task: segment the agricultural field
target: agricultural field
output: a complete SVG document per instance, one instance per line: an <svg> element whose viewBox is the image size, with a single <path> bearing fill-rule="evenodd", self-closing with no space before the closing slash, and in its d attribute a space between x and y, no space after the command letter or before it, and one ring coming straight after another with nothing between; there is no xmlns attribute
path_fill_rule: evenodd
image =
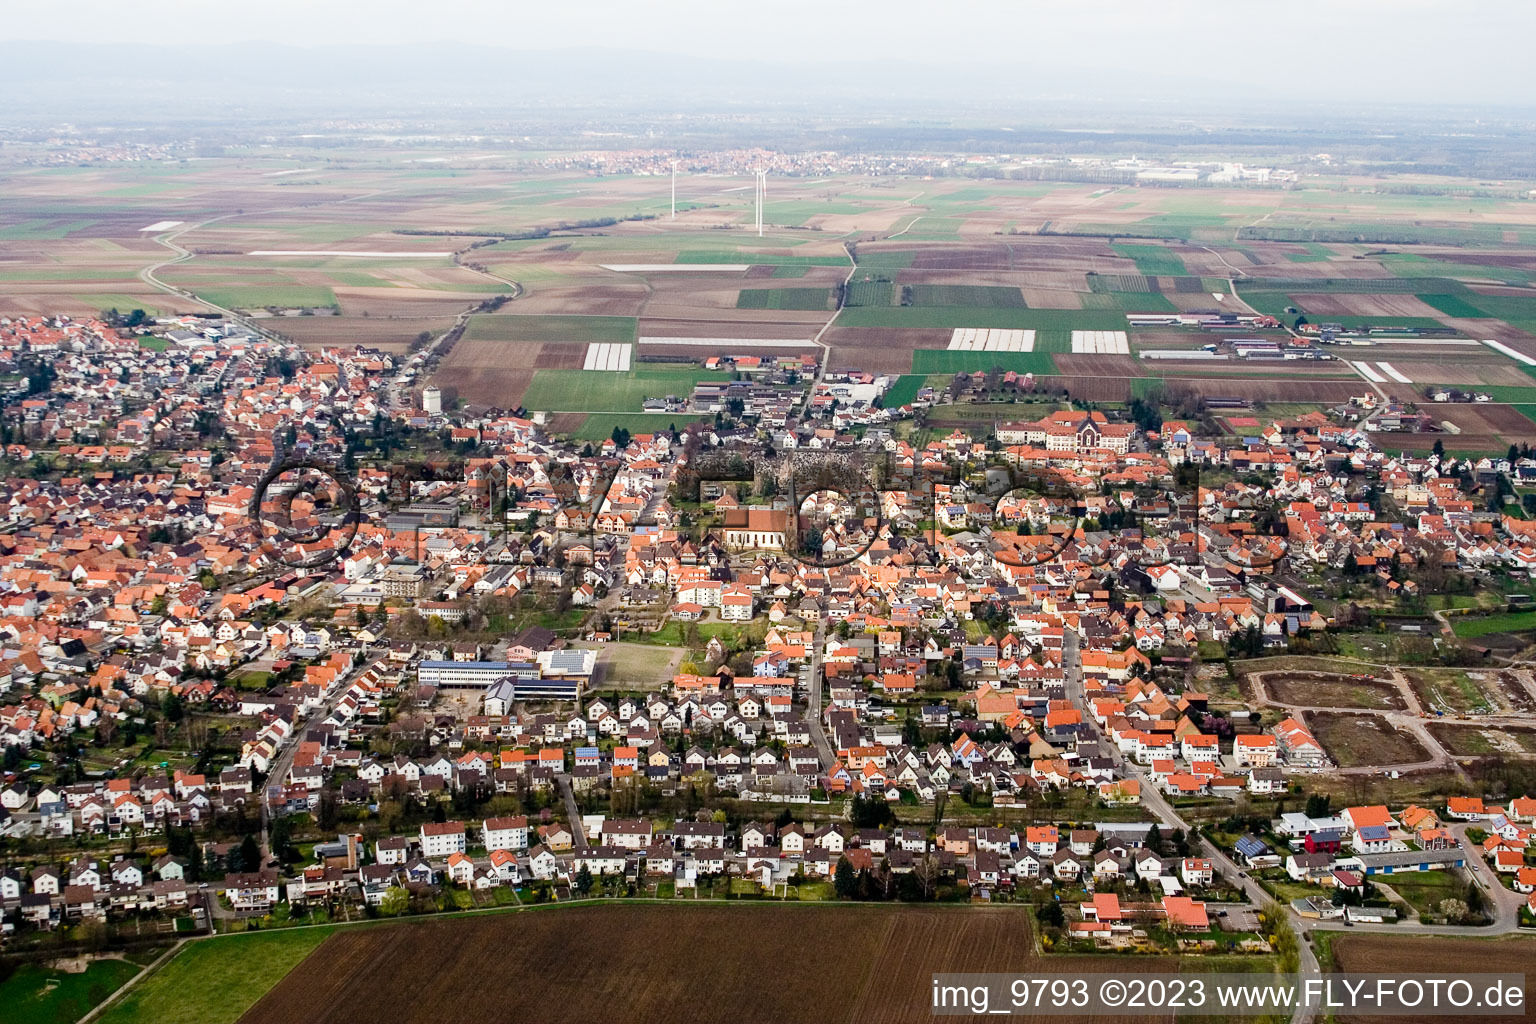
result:
<svg viewBox="0 0 1536 1024"><path fill-rule="evenodd" d="M1380 715L1325 712L1310 712L1305 715L1307 723L1332 760L1341 768L1371 767L1416 763L1429 759L1429 753L1412 735L1396 729Z"/></svg>
<svg viewBox="0 0 1536 1024"><path fill-rule="evenodd" d="M1527 974L1526 1005L1536 992L1536 977L1531 977L1530 964L1536 961L1536 937L1514 936L1487 939L1440 936L1365 934L1332 935L1330 945L1334 970L1342 972L1376 973L1421 976L1427 964L1475 964L1478 972ZM1414 1024L1444 1019L1431 1016L1392 1016L1391 1020ZM1344 1024L1386 1019L1379 1017L1342 1015L1338 1019Z"/></svg>
<svg viewBox="0 0 1536 1024"><path fill-rule="evenodd" d="M670 219L668 185L659 176L526 170L505 150L345 151L293 141L281 154L254 148L197 161L0 170L0 312L92 312L109 307L165 314L205 309L203 300L263 317L269 328L307 346L368 344L397 353L493 296L507 300L496 313L474 316L467 334L437 369L436 382L464 400L513 408L531 391L559 412L633 412L633 392L572 404L546 373L581 368L579 345L644 337L732 338L746 355L753 339L809 339L825 326L829 368L920 376L989 368L998 361L943 353L956 326L1036 330L1036 351L1003 363L1089 401L1121 401L1163 390L1253 401L1337 403L1366 385L1342 363L1273 365L1078 361L1066 348L1069 331L1126 330L1125 313L1222 309L1358 325L1441 328L1464 341L1491 338L1536 355L1536 218L1519 198L1395 194L1343 176L1283 190L1238 187L1112 188L1080 183L954 178L780 178L769 187L763 237L755 235L749 177L680 176L677 219ZM1391 439L1395 448L1428 449L1439 436L1455 451L1493 451L1536 438L1536 374L1495 350L1392 337L1339 354L1391 365L1411 382L1391 390L1406 399L1434 385L1488 389L1492 404L1433 407L1447 432ZM1176 326L1136 332L1131 349L1198 347L1210 334ZM833 296L854 269L842 310Z"/></svg>
<svg viewBox="0 0 1536 1024"><path fill-rule="evenodd" d="M455 1024L495 1018L538 1019L554 1004L566 1015L585 1021L654 1020L775 1024L804 1017L811 1007L819 1020L929 1021L929 980L933 972L1021 970L1026 964L1051 973L1085 969L1082 958L1036 958L1027 910L880 906L671 906L653 905L566 908L340 931L248 1011L243 1024L347 1021L386 1014L396 1024ZM751 955L718 940L722 934L737 934L751 922ZM828 968L827 950L836 950L837 969ZM772 984L764 983L765 963L773 964ZM580 946L601 955L571 955ZM1138 969L1151 969L1155 963L1138 960Z"/></svg>

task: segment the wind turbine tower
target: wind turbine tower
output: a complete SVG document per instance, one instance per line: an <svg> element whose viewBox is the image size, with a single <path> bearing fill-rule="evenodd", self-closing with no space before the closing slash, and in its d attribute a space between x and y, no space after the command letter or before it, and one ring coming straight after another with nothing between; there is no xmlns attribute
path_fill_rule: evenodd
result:
<svg viewBox="0 0 1536 1024"><path fill-rule="evenodd" d="M764 206L766 194L766 170L758 170L755 176L756 194L756 224L758 237L763 237L764 213Z"/></svg>
<svg viewBox="0 0 1536 1024"><path fill-rule="evenodd" d="M675 221L676 213L676 182L677 160L671 160L671 219Z"/></svg>

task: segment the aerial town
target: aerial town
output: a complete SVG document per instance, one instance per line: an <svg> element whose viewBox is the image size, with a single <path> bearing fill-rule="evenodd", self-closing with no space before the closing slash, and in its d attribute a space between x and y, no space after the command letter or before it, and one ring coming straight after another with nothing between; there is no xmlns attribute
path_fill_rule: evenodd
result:
<svg viewBox="0 0 1536 1024"><path fill-rule="evenodd" d="M1531 580L1536 536L1522 516L1489 505L1501 482L1536 477L1536 458L1394 457L1361 428L1323 414L1260 421L1240 442L1207 437L1194 422L1069 407L981 432L942 432L919 449L899 436L925 402L882 408L880 378L815 373L787 404L679 414L677 429L576 445L515 414L449 412L420 377L432 351L400 359L370 348L301 350L233 325L187 318L122 325L60 316L1 320L6 471L3 836L0 912L8 942L29 943L90 921L118 931L161 920L200 930L309 919L345 920L591 896L820 892L837 899L1010 901L1034 905L1049 940L1077 949L1271 951L1278 922L1260 923L1266 905L1300 922L1395 922L1516 929L1536 924L1536 798L1496 774L1467 774L1456 791L1397 798L1378 779L1458 759L1424 721L1446 715L1395 665L1345 676L1310 670L1312 653L1336 653L1369 604L1408 610L1450 581ZM1477 709L1511 722L1536 705L1532 677L1437 629L1417 640L1429 658L1499 676L1507 708ZM1346 722L1423 745L1400 764L1370 762L1331 711L1300 706L1308 682L1320 703L1383 709ZM349 508L326 504L326 487L286 482L285 458L356 480ZM1231 681L1232 659L1263 657L1244 688ZM301 522L322 522L321 537L289 538ZM1350 594L1325 615L1311 595Z"/></svg>
<svg viewBox="0 0 1536 1024"><path fill-rule="evenodd" d="M1293 3L1294 44L1259 7L1129 4L848 5L355 3L64 0L12 6L0 22L0 832L0 1024L916 1023L949 1015L1333 1023L1528 1016L1536 984L1536 134L1528 78L1536 5ZM1427 48L1452 56L1406 75L1401 56Z"/></svg>

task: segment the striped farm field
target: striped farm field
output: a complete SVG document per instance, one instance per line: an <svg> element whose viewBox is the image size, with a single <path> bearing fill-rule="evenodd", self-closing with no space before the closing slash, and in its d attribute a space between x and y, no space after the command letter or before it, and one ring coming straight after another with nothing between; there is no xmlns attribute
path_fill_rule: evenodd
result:
<svg viewBox="0 0 1536 1024"><path fill-rule="evenodd" d="M548 1020L554 1007L571 1020L601 1022L665 1020L679 1024L774 1024L802 1020L931 1022L931 976L936 972L1009 970L1053 974L1112 969L1113 958L1043 956L1035 950L1029 909L876 905L689 905L685 903L578 906L344 930L335 934L244 1015L244 1024L329 1024L371 1019L396 1024L456 1024L473 1020ZM1170 958L1137 958L1134 970L1177 970L1182 964ZM720 940L726 934L750 935L751 956ZM601 956L573 955L572 950L595 942ZM836 950L839 964L829 969L828 949ZM1197 958L1185 963L1211 970Z"/></svg>
<svg viewBox="0 0 1536 1024"><path fill-rule="evenodd" d="M1055 372L1055 365L1050 354L1045 352L1002 352L919 349L913 352L912 369L915 374L970 372L985 372L995 368L1023 373L1050 374Z"/></svg>
<svg viewBox="0 0 1536 1024"><path fill-rule="evenodd" d="M744 289L739 293L736 306L742 309L813 310L825 310L830 308L832 294L828 288L795 288Z"/></svg>
<svg viewBox="0 0 1536 1024"><path fill-rule="evenodd" d="M621 343L634 341L638 319L630 317L567 315L484 314L471 317L464 338L473 341L600 342Z"/></svg>

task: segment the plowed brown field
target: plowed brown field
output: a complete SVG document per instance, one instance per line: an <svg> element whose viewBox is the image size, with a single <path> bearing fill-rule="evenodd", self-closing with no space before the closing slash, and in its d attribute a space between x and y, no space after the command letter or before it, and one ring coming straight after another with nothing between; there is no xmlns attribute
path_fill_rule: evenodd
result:
<svg viewBox="0 0 1536 1024"><path fill-rule="evenodd" d="M1048 971L1053 973L1111 969L1103 958L1035 957L1027 910L885 906L713 906L607 905L342 930L331 937L243 1016L241 1024L349 1024L362 1019L381 1024L482 1024L487 1021L671 1022L675 1024L784 1024L788 1022L928 1021L932 973L943 971ZM1173 962L1148 958L1124 970L1175 970Z"/></svg>

